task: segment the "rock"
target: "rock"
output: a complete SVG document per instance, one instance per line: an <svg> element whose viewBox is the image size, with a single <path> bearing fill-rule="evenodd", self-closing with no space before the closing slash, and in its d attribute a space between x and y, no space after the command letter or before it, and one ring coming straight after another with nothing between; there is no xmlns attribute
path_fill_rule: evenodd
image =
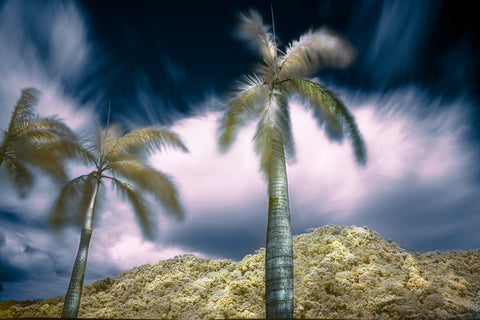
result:
<svg viewBox="0 0 480 320"><path fill-rule="evenodd" d="M480 250L441 253L437 251L421 254L405 251L392 241L386 241L375 232L364 227L328 225L294 237L295 318L346 318L403 319L407 318L430 319L471 318L480 317ZM234 318L264 318L264 261L265 251L263 247L254 254L246 256L240 261L202 259L192 255L183 255L151 265L144 265L127 271L115 278L108 278L84 287L79 317L90 318L163 318L167 319ZM46 301L22 302L5 307L4 315L16 317L60 317L64 297L60 296Z"/></svg>

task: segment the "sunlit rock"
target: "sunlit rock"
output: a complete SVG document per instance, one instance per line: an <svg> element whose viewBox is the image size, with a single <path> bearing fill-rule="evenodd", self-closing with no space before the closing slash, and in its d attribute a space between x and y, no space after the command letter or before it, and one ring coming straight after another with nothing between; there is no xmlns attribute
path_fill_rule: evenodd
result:
<svg viewBox="0 0 480 320"><path fill-rule="evenodd" d="M295 318L433 319L480 318L480 250L441 253L433 252L422 254L407 252L392 241L387 241L371 230L365 228L328 225L294 237ZM108 278L84 287L79 317L92 318L169 318L173 319L230 318L264 318L264 249L260 248L255 254L246 256L239 262L203 259L192 255L183 255L151 265L147 264L127 271L115 278ZM0 304L1 315L19 317L60 317L64 297L57 297L46 301L22 302L13 305L5 303Z"/></svg>

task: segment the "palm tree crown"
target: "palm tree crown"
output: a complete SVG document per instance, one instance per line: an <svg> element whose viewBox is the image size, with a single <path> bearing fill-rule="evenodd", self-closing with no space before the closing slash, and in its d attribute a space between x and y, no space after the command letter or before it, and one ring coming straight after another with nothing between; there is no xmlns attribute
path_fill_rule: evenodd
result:
<svg viewBox="0 0 480 320"><path fill-rule="evenodd" d="M221 121L220 132L220 146L223 151L227 150L233 142L239 128L258 117L259 121L255 136L255 149L261 158L261 169L268 176L274 142L284 144L285 156L293 157L295 152L290 120L288 98L299 97L304 104L313 110L313 114L319 123L325 125L330 138L341 141L345 136L351 140L357 162L361 164L366 164L366 148L353 117L340 100L317 80L307 78L325 67L347 67L353 60L355 55L353 49L349 43L331 30L325 27L307 32L297 40L289 44L284 53L277 48L274 36L263 22L261 17L255 10L241 16L239 31L240 36L249 42L252 47L263 58L263 62L257 66L257 73L251 76L247 76L229 100L228 107Z"/></svg>
<svg viewBox="0 0 480 320"><path fill-rule="evenodd" d="M70 157L74 155L77 148L77 140L74 133L64 124L53 117L40 118L34 114L34 109L39 99L40 91L34 88L26 88L21 91L21 95L12 113L11 121L7 130L3 131L3 140L0 146L0 166L5 163L5 168L12 179L17 190L22 197L26 196L34 181L30 166L38 167L56 180L63 181L67 179L63 164L64 157Z"/></svg>
<svg viewBox="0 0 480 320"><path fill-rule="evenodd" d="M177 135L165 129L150 127L139 129L126 134L120 125L114 124L103 130L98 126L96 137L91 145L81 149L81 153L84 159L95 166L94 170L88 174L80 176L65 184L51 211L50 218L50 223L54 228L61 227L68 218L72 218L74 223L81 225L85 222L85 217L96 183L100 184L102 180L106 179L110 180L121 196L130 202L138 218L145 235L151 236L153 231L146 199L141 192L151 193L161 203L166 211L180 218L184 215L179 201L177 192L170 178L166 175L154 169L147 164L145 156L155 149L163 149L169 146L183 150L188 151ZM64 216L68 211L75 216L71 217Z"/></svg>

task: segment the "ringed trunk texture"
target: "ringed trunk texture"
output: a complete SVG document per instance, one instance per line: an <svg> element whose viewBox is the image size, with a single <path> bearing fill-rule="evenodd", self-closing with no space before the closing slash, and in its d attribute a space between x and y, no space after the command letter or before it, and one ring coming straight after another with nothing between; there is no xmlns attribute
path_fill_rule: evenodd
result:
<svg viewBox="0 0 480 320"><path fill-rule="evenodd" d="M97 195L98 194L99 182L96 182L90 202L84 225L82 229L79 246L71 277L62 312L62 318L77 318L80 303L87 261L89 245L93 228L93 219Z"/></svg>
<svg viewBox="0 0 480 320"><path fill-rule="evenodd" d="M265 268L266 286L265 290L266 298L266 318L293 318L293 247L288 195L288 186L285 159L283 145L279 143L274 146L274 152L272 156L269 177L269 183L268 187L269 193L268 220L266 246L266 263Z"/></svg>

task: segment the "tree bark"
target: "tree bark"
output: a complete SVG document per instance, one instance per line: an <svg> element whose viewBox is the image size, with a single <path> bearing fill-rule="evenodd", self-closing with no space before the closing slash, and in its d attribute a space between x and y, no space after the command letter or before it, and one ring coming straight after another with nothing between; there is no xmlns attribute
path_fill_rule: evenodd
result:
<svg viewBox="0 0 480 320"><path fill-rule="evenodd" d="M288 195L288 186L285 159L283 144L277 143L274 147L269 176L269 195L268 220L266 246L266 263L265 267L266 287L266 318L293 318L293 247Z"/></svg>
<svg viewBox="0 0 480 320"><path fill-rule="evenodd" d="M93 229L93 220L95 207L100 181L96 181L90 202L84 225L82 229L79 246L71 277L62 312L62 318L75 318L77 317L80 304L81 296L87 261L89 245Z"/></svg>

